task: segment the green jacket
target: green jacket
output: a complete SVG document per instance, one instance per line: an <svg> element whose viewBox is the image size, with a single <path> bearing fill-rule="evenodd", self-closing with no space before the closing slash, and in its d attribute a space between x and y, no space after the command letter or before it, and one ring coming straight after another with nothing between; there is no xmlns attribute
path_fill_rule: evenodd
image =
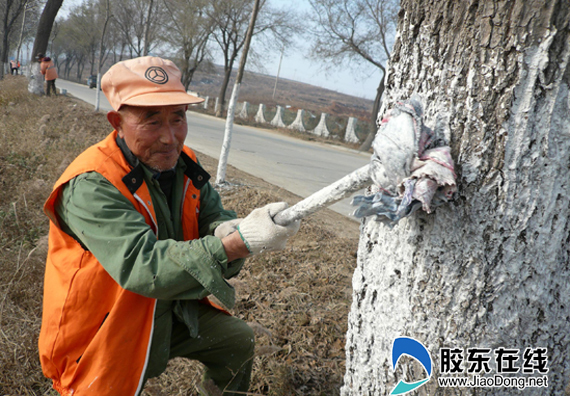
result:
<svg viewBox="0 0 570 396"><path fill-rule="evenodd" d="M147 377L159 375L166 367L169 355L170 335L174 315L188 326L190 336L195 337L198 331L197 300L213 294L230 309L234 302L234 295L227 292L228 288L213 289L204 285L213 285L237 275L245 260L241 259L228 263L226 254L220 239L213 236L214 229L220 224L236 217L235 212L224 210L218 194L208 182L200 190L200 211L198 220L200 239L183 241L180 211L183 195L183 185L184 173L187 169L186 162L180 158L170 181L165 183L160 177L133 157L123 141L116 139L130 165L143 167L145 181L149 189L155 210L158 229L158 238L148 231L148 226L143 218L124 195L100 174L93 172L80 175L70 181L63 189L56 206L56 212L63 230L78 241L95 256L105 269L123 288L145 296L157 299L157 304ZM171 186L170 205L160 183Z"/></svg>

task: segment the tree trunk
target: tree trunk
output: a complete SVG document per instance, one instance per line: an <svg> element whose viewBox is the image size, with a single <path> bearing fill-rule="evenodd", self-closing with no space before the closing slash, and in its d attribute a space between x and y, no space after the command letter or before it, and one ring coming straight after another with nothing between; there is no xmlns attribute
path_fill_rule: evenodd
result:
<svg viewBox="0 0 570 396"><path fill-rule="evenodd" d="M187 70L185 74L184 79L183 85L184 85L186 90L188 91L194 75L197 69L197 67L193 67L193 68Z"/></svg>
<svg viewBox="0 0 570 396"><path fill-rule="evenodd" d="M83 72L85 67L85 61L83 57L82 59L78 60L76 75L78 80L81 81L82 81Z"/></svg>
<svg viewBox="0 0 570 396"><path fill-rule="evenodd" d="M9 72L8 69L9 40L9 38L11 31L12 25L17 15L18 11L17 11L12 8L16 5L13 0L3 2L4 9L1 27L2 31L2 37L0 49L0 61L1 65L0 72L0 79L3 79L4 75ZM11 9L14 15L10 18Z"/></svg>
<svg viewBox="0 0 570 396"><path fill-rule="evenodd" d="M399 361L394 372L390 353L395 339L404 335L423 343L434 361L431 379L417 390L419 395L521 395L517 387L439 387L438 380L445 377L484 375L480 370L467 374L470 364L467 348L488 348L490 376L500 373L495 354L500 347L518 349L514 366L522 369L513 376L525 378L547 376L547 387L527 389L523 394L542 395L563 395L570 378L570 277L569 254L570 247L569 196L570 134L569 99L570 9L566 0L458 1L402 0L398 36L387 72L382 114L397 101L417 93L424 100L426 124L433 127L439 114L440 124L447 126L456 167L458 191L454 200L431 214L417 212L390 229L369 217L362 222L357 266L353 279L353 303L349 317L345 382L341 395L389 395L399 380L411 382L427 378L423 369L412 359ZM526 348L546 348L548 375L532 364L533 374L522 372L529 362L524 356ZM458 348L464 355L457 375L448 373L441 348Z"/></svg>
<svg viewBox="0 0 570 396"><path fill-rule="evenodd" d="M149 54L150 46L149 39L150 41L150 29L152 13L153 8L154 0L150 0L149 2L149 6L147 14L147 16L144 28L144 39L143 56L147 56Z"/></svg>
<svg viewBox="0 0 570 396"><path fill-rule="evenodd" d="M234 59L231 59L228 66L224 71L224 79L223 79L219 94L219 107L215 115L218 117L222 117L224 113L225 107L225 97L226 93L231 77L233 66Z"/></svg>
<svg viewBox="0 0 570 396"><path fill-rule="evenodd" d="M70 58L66 58L66 60L64 70L64 75L66 79L69 79L70 74L73 64Z"/></svg>
<svg viewBox="0 0 570 396"><path fill-rule="evenodd" d="M4 75L8 72L8 60L9 46L8 33L3 34L2 42L2 46L0 55L0 59L2 66L0 72L0 79L3 79Z"/></svg>
<svg viewBox="0 0 570 396"><path fill-rule="evenodd" d="M179 68L181 72L181 81L184 86L187 91L189 84L188 77L188 70L190 67L190 56L191 56L189 48L190 46L187 40L184 40L180 46L182 47L181 54L182 52Z"/></svg>
<svg viewBox="0 0 570 396"><path fill-rule="evenodd" d="M26 19L26 15L28 7L28 1L26 1L24 5L24 7L22 19L22 23L21 27L20 32L17 49L16 60L19 61L21 60L20 55L24 32Z"/></svg>
<svg viewBox="0 0 570 396"><path fill-rule="evenodd" d="M44 8L39 21L35 39L33 48L31 61L33 62L38 53L45 53L47 49L54 21L62 4L63 0L48 0Z"/></svg>
<svg viewBox="0 0 570 396"><path fill-rule="evenodd" d="M110 11L110 0L106 0L105 5L105 20L101 35L99 46L99 54L97 62L97 79L96 90L95 111L99 111L100 102L101 72L103 61L104 41L105 35L109 20L111 16Z"/></svg>
<svg viewBox="0 0 570 396"><path fill-rule="evenodd" d="M374 102L373 109L371 115L372 122L378 125L377 120L379 110L383 93L385 89L385 80L386 72L387 71L383 70L384 73L382 78L377 89L377 94ZM369 133L365 140L359 148L359 151L368 151L371 147L376 133Z"/></svg>
<svg viewBox="0 0 570 396"><path fill-rule="evenodd" d="M39 62L35 61L31 63L30 62L28 75L29 77L28 87L28 91L33 94L40 95L45 94L44 85L44 77L41 73L41 67Z"/></svg>
<svg viewBox="0 0 570 396"><path fill-rule="evenodd" d="M222 184L226 182L225 177L231 142L235 112L235 108L237 103L240 88L246 65L250 44L252 38L259 9L260 0L255 0L246 35L242 53L234 87L228 108L223 143L217 170L216 185Z"/></svg>

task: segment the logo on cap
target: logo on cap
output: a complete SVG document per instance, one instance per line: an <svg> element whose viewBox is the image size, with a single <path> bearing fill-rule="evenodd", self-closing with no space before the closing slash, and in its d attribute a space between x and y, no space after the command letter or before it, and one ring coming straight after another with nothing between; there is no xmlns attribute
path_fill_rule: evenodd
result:
<svg viewBox="0 0 570 396"><path fill-rule="evenodd" d="M153 67L149 67L145 73L145 76L148 80L157 84L164 84L168 82L168 75L165 70L161 68L156 66L151 66Z"/></svg>

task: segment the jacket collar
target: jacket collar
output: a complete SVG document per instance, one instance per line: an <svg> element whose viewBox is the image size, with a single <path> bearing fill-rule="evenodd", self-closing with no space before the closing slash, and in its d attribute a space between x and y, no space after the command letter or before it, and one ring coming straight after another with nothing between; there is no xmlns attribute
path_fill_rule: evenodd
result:
<svg viewBox="0 0 570 396"><path fill-rule="evenodd" d="M116 142L128 163L131 165L132 169L128 174L123 177L123 181L131 193L135 193L144 181L144 174L143 165L127 146L125 141L117 135ZM197 163L190 158L183 150L176 166L182 166L184 173L192 182L197 189L201 189L209 180L211 176Z"/></svg>

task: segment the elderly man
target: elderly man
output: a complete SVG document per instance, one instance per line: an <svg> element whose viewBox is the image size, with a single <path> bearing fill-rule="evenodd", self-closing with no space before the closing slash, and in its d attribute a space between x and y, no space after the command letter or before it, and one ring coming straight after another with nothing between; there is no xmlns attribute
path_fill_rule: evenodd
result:
<svg viewBox="0 0 570 396"><path fill-rule="evenodd" d="M206 299L211 293L228 308L234 305L235 291L225 280L238 274L246 256L283 248L288 238L297 232L299 224L282 227L271 221L274 215L288 206L284 203L275 203L255 210L243 220L235 219L235 213L223 209L219 196L208 182L209 176L198 164L194 152L184 145L187 132L186 112L188 105L202 100L187 94L180 80L180 72L172 62L154 57L143 57L115 64L102 78L102 89L114 109L106 116L114 130L108 137L79 155L58 180L44 208L51 221L49 251L46 267L43 316L39 347L44 374L53 380L53 386L62 395L140 395L146 379L163 373L170 358L179 357L199 360L206 366L205 377L227 394L248 392L255 337L247 325Z"/></svg>

